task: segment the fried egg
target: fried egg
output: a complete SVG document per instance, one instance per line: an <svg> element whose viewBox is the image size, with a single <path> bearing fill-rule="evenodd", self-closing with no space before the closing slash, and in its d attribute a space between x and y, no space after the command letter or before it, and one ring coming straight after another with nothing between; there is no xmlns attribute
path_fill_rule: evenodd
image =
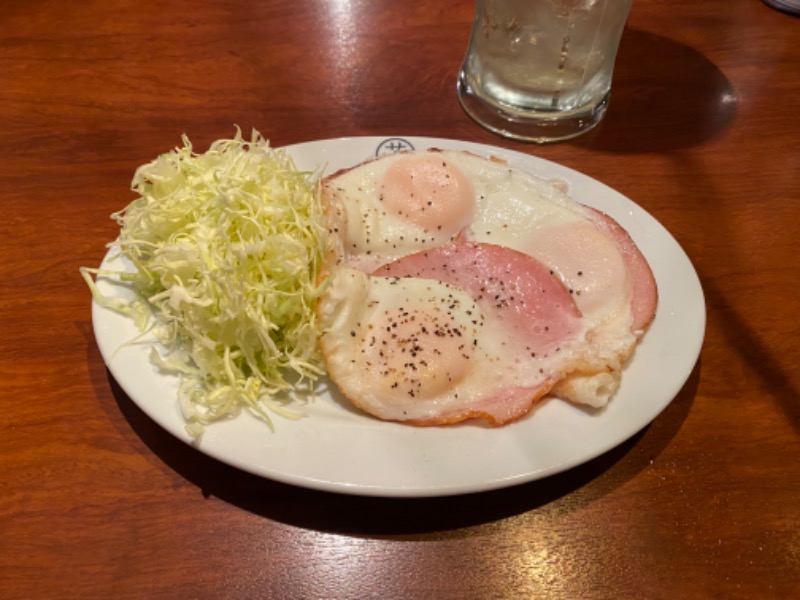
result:
<svg viewBox="0 0 800 600"><path fill-rule="evenodd" d="M432 151L391 155L338 173L323 182L323 198L336 247L330 262L335 277L323 304L329 326L340 322L330 318L334 304L347 314L354 339L348 340L337 326L327 328L322 346L332 378L355 404L378 417L424 423L452 422L477 415L497 424L519 416L520 405L529 410L533 399L549 393L582 404L603 407L618 389L622 370L654 314L657 301L655 281L644 257L626 232L610 217L576 202L559 185L527 173L500 160L457 151ZM414 305L419 320L442 297L474 284L484 272L494 272L494 264L459 260L480 248L479 256L491 255L511 270L497 280L519 277L543 278L537 267L509 260L506 254L484 251L488 246L513 252L540 266L556 279L579 316L580 332L556 363L539 364L544 353L539 349L534 361L523 360L523 338L535 339L530 329L517 322L516 327L503 327L508 320L480 302L481 327L465 328L476 342L465 377L456 377L460 402L440 401L437 394L410 396L400 381L393 381L407 396L401 412L382 410L379 398L394 398L375 370L350 355L353 374L345 376L341 356L348 355L348 342L362 348L367 338L361 324L375 318L374 306L388 311L392 295L402 289L403 305ZM508 396L508 386L492 372L519 382L519 397L502 401L509 406L506 416L496 416L503 411L485 409L485 398ZM456 261L464 276L454 277L450 270L420 267L431 254L446 263ZM460 373L460 369L428 359L425 373ZM365 293L347 295L335 290L352 286L366 289ZM460 361L458 352L444 353L452 360ZM437 399L422 402L421 397Z"/></svg>
<svg viewBox="0 0 800 600"><path fill-rule="evenodd" d="M472 155L464 155L463 160L473 163L473 172L480 172L475 218L462 234L467 239L498 244L521 251L541 261L558 274L574 299L590 332L587 342L593 346L593 352L587 354L587 362L557 385L554 393L563 398L596 407L603 407L618 389L622 370L654 314L657 298L655 281L646 261L626 232L609 216L576 202L555 183L507 166Z"/></svg>
<svg viewBox="0 0 800 600"><path fill-rule="evenodd" d="M567 290L546 266L523 254L499 246L458 242L408 256L369 275L346 265L335 270L321 306L321 322L325 330L321 343L330 376L345 396L364 411L384 419L427 425L447 424L478 417L498 426L524 415L557 382L583 360L585 332L581 316Z"/></svg>
<svg viewBox="0 0 800 600"><path fill-rule="evenodd" d="M342 241L341 254L347 263L365 272L370 272L381 265L416 251L441 245L450 241L474 219L476 204L474 178L457 164L458 155L450 156L437 152L390 155L338 173L326 179L323 186L323 195L333 236Z"/></svg>

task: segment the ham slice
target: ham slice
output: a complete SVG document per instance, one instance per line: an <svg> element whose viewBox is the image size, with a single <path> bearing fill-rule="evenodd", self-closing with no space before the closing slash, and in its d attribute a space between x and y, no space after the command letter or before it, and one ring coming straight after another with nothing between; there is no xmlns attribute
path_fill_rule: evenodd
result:
<svg viewBox="0 0 800 600"><path fill-rule="evenodd" d="M543 355L555 348L566 339L575 337L581 329L581 315L572 297L556 275L542 263L524 254L505 247L481 243L457 242L407 256L384 266L375 271L372 275L381 276L432 279L453 285L469 293L487 315L491 315L492 321L518 339L522 338L531 352Z"/></svg>

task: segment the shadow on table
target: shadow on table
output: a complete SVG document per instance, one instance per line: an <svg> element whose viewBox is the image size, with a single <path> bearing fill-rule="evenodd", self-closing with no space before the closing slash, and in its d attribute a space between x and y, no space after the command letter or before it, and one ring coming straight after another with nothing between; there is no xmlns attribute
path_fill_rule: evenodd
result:
<svg viewBox="0 0 800 600"><path fill-rule="evenodd" d="M718 67L693 48L670 39L651 33L629 28L624 32L615 67L611 101L606 116L598 127L573 141L574 145L600 150L620 153L667 152L695 146L717 136L729 126L735 117L737 98L731 83Z"/></svg>
<svg viewBox="0 0 800 600"><path fill-rule="evenodd" d="M132 402L108 373L112 391L122 413L135 432L151 451L173 470L199 488L206 497L214 496L226 502L263 517L304 528L330 532L363 535L405 535L458 529L490 522L541 508L563 498L565 510L577 509L609 493L647 467L669 443L681 426L692 404L698 384L700 368L699 362L688 381L675 399L653 423L624 443L591 461L565 472L537 481L491 492L439 498L402 499L350 496L305 489L268 480L239 470L209 457L180 441L157 425Z"/></svg>
<svg viewBox="0 0 800 600"><path fill-rule="evenodd" d="M771 348L742 314L729 295L724 292L713 278L707 276L704 280L704 289L710 318L720 322L714 328L721 333L731 352L739 355L740 359L751 371L751 375L768 394L796 431L800 434L800 393L793 381L792 374L796 372L796 364L789 365L778 349ZM716 227L725 227L722 223Z"/></svg>

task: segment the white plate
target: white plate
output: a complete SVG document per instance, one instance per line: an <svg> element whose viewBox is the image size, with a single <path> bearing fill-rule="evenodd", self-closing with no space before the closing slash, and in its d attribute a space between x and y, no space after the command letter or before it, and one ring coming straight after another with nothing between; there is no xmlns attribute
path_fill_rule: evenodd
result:
<svg viewBox="0 0 800 600"><path fill-rule="evenodd" d="M544 401L524 419L501 428L467 425L438 428L418 428L379 421L355 412L333 391L324 393L306 408L307 416L297 422L275 417L275 432L249 414L208 427L197 447L201 452L253 474L302 487L359 495L405 497L440 496L497 489L542 478L581 464L617 446L649 424L682 389L699 355L705 328L705 305L701 285L688 257L661 224L633 202L608 187L576 171L525 154L472 143L421 137L391 138L367 137L310 142L287 147L300 169L314 170L323 165L326 173L354 165L370 157L404 147L457 149L496 155L539 176L560 178L568 182L573 198L607 212L625 227L648 259L659 286L659 304L654 322L624 373L621 387L606 410L595 414L559 400ZM94 304L92 314L97 343L111 373L128 396L159 425L184 442L191 443L176 401L177 379L159 373L148 359L149 344L123 345L138 334L131 320ZM104 292L123 293L119 287L100 280Z"/></svg>

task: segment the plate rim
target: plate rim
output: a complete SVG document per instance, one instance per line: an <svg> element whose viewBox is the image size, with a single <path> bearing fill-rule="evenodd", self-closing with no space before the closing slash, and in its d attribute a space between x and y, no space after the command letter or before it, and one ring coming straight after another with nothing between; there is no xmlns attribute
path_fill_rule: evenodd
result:
<svg viewBox="0 0 800 600"><path fill-rule="evenodd" d="M531 472L522 472L486 481L469 480L445 485L413 484L386 485L338 481L266 468L212 445L197 443L183 431L176 431L175 426L166 419L163 410L156 410L153 404L142 399L124 372L125 368L116 357L102 325L111 317L126 319L92 301L92 323L96 339L105 363L117 383L132 402L160 427L198 451L233 467L260 477L303 488L350 495L388 497L429 497L457 495L501 489L548 477L569 470L600 456L630 439L659 416L683 389L699 358L705 336L706 308L701 281L689 257L679 243L664 226L642 207L616 190L592 177L562 164L514 150L471 141L434 137L409 135L375 136L371 135L319 139L280 147L298 161L298 153L321 148L330 151L340 146L372 147L388 140L397 139L408 141L418 150L436 147L459 150L465 149L499 157L536 175L543 171L554 171L568 176L583 187L596 188L616 198L617 204L627 210L627 216L645 220L648 226L654 229L683 263L684 272L695 295L696 325L699 332L694 333L691 347L685 349L687 357L680 375L673 384L676 392L649 411L649 418L642 420L622 438L609 439L607 445L598 445L584 456L576 456ZM374 427L396 426L366 416ZM103 258L104 265L115 252L112 247ZM581 202L605 210L606 206L600 206L576 197ZM267 436L274 435L263 423L259 423ZM615 218L621 216L612 210L610 214ZM642 249L652 266L651 257ZM502 435L504 428L494 429ZM605 415L590 415L599 419ZM247 414L236 419L249 418ZM178 402L174 399L172 410ZM400 425L404 430L410 426ZM635 241L637 236L630 232Z"/></svg>

